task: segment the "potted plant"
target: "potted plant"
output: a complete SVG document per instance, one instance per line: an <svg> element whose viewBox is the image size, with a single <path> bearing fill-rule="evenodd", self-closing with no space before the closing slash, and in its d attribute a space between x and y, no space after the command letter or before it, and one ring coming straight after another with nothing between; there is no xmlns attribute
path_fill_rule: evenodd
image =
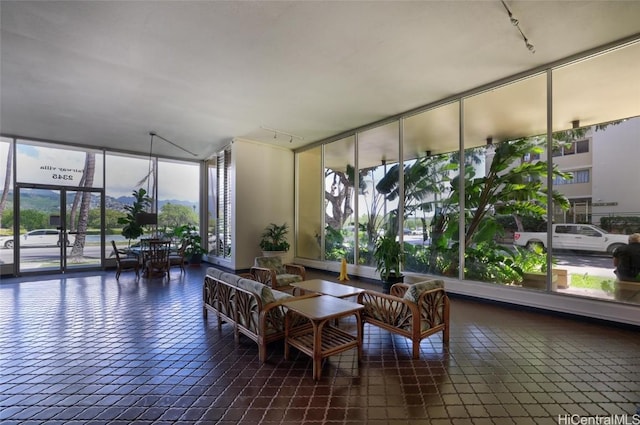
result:
<svg viewBox="0 0 640 425"><path fill-rule="evenodd" d="M146 189L141 188L132 192L134 199L133 203L130 205L125 205L124 208L127 212L125 216L118 218L118 224L124 225L121 232L122 236L128 239L130 248L132 238L133 239L137 239L144 234L144 230L143 225L138 222L138 214L145 212L145 211L153 200L147 195Z"/></svg>
<svg viewBox="0 0 640 425"><path fill-rule="evenodd" d="M276 256L288 251L290 247L290 245L287 240L287 236L289 228L287 224L278 225L273 222L266 227L261 235L261 239L259 245L262 250L264 256Z"/></svg>
<svg viewBox="0 0 640 425"><path fill-rule="evenodd" d="M380 273L383 289L383 293L389 293L391 286L396 283L403 281L404 277L401 273L402 266L405 254L403 247L396 239L395 235L391 233L386 233L385 235L378 237L376 241L373 255L376 263L376 271Z"/></svg>
<svg viewBox="0 0 640 425"><path fill-rule="evenodd" d="M173 234L180 238L181 246L183 243L185 247L184 254L188 262L193 265L200 264L202 260L202 254L206 253L202 245L202 239L195 225L185 224L187 225L178 226L175 230Z"/></svg>
<svg viewBox="0 0 640 425"><path fill-rule="evenodd" d="M543 247L539 246L535 246L528 249L524 249L516 247L516 254L514 259L522 273L522 279L521 286L536 289L546 289L547 271L547 259ZM555 270L552 273L552 290L556 290L558 275Z"/></svg>

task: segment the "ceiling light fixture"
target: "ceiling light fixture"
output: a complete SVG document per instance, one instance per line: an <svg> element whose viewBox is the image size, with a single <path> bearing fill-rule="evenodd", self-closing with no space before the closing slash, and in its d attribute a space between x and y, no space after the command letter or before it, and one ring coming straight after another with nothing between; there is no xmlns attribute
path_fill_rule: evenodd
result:
<svg viewBox="0 0 640 425"><path fill-rule="evenodd" d="M508 14L511 24L517 28L524 42L526 47L532 54L535 53L535 48L526 36L520 27L519 20L515 18L509 8L506 4L504 0L500 0Z"/></svg>
<svg viewBox="0 0 640 425"><path fill-rule="evenodd" d="M149 133L152 137L152 142L154 136L157 137L162 140L183 151L190 154L195 157L199 156L198 155L192 152L165 138L159 135L156 132L152 131Z"/></svg>
<svg viewBox="0 0 640 425"><path fill-rule="evenodd" d="M277 136L280 135L288 136L290 139L290 143L292 143L293 139L297 139L303 142L304 138L304 137L293 134L276 129L264 126L261 126L260 128L270 132L274 132L274 139L277 139Z"/></svg>

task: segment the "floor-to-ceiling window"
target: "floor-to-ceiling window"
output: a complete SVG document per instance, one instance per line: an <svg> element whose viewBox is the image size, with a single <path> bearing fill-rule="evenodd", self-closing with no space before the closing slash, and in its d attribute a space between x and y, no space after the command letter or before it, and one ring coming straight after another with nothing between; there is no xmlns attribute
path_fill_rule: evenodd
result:
<svg viewBox="0 0 640 425"><path fill-rule="evenodd" d="M457 191L455 178L459 173L459 102L454 102L407 117L404 121L403 142L404 176L404 219L406 256L405 270L413 272L436 274L437 275L456 273L450 264L456 264L458 256L457 243L458 238L457 225L457 216L458 200L451 195Z"/></svg>
<svg viewBox="0 0 640 425"><path fill-rule="evenodd" d="M344 258L350 264L354 264L357 228L355 216L356 189L355 162L355 137L351 136L324 145L324 203L322 207L324 211L324 258L328 261L340 261Z"/></svg>
<svg viewBox="0 0 640 425"><path fill-rule="evenodd" d="M618 297L611 253L630 233L640 231L639 167L634 164L640 155L640 112L640 77L632 71L640 67L640 43L634 43L588 58L487 87L421 112L413 112L382 126L353 131L356 146L355 171L349 172L350 156L338 148L332 157L344 158L341 165L326 165L335 141L325 144L325 187L335 191L328 169L344 167L345 180L358 187L356 205L348 204L356 214L352 223L341 221L334 246L348 248L333 258L325 251L326 260L337 260L350 249L349 229L357 234L355 254L348 261L374 267L371 254L376 239L395 212L402 226L396 230L406 249L405 271L440 275L486 283L633 302L640 301ZM565 246L553 233L558 224L590 225L572 230L581 240L579 248ZM325 224L334 222L329 203L325 201ZM591 243L597 238L609 243L604 248ZM402 174L396 164L402 151ZM536 238L525 244L530 234ZM325 230L325 241L332 241Z"/></svg>
<svg viewBox="0 0 640 425"><path fill-rule="evenodd" d="M296 155L296 173L297 177L296 194L297 227L296 238L296 255L300 257L317 260L322 259L322 203L326 201L323 196L322 149L322 145ZM331 234L336 236L336 243L330 241L336 249L342 250L342 236L338 230ZM333 257L340 258L344 256L342 252L331 254L327 258Z"/></svg>
<svg viewBox="0 0 640 425"><path fill-rule="evenodd" d="M367 265L375 265L375 260L373 255L376 241L379 236L385 233L393 233L399 238L401 234L399 208L400 171L399 158L399 124L397 120L388 124L358 133L357 156L359 186L358 195L358 212L357 223L359 247L358 254L358 264Z"/></svg>
<svg viewBox="0 0 640 425"><path fill-rule="evenodd" d="M114 241L120 250L121 245L129 245L138 243L139 238L129 239L122 235L123 223L121 219L126 218L127 212L124 205L131 205L134 201L134 191L139 193L142 189L146 196L152 197L154 190L155 172L157 165L156 158L121 154L117 153L106 153L106 180L105 191L106 195L105 214L105 230L107 243ZM143 226L143 236L148 236L155 232L155 226ZM114 254L108 248L106 257L111 259ZM154 211L155 205L152 201L149 207L149 212Z"/></svg>
<svg viewBox="0 0 640 425"><path fill-rule="evenodd" d="M227 258L231 256L232 243L231 236L232 211L231 210L232 201L231 196L231 147L219 152L216 157L207 163L208 187L208 221L207 225L208 233L208 255L216 257L220 257Z"/></svg>
<svg viewBox="0 0 640 425"><path fill-rule="evenodd" d="M546 264L544 253L518 252L509 236L515 230L524 231L523 224L545 220L547 199L546 188L547 162L540 155L545 148L546 134L547 77L543 73L477 94L463 100L464 115L464 190L465 210L463 246L464 250L464 279L519 286L522 281L522 271L533 271L542 273L543 269L523 270L530 257L537 256L539 266Z"/></svg>
<svg viewBox="0 0 640 425"><path fill-rule="evenodd" d="M103 201L103 153L99 151L67 147L54 144L18 139L16 143L16 180L14 197L13 234L11 241L18 272L61 271L91 267L100 267L102 263L102 219L101 208Z"/></svg>
<svg viewBox="0 0 640 425"><path fill-rule="evenodd" d="M556 207L553 212L554 223L552 252L556 268L568 270L568 283L559 276L552 286L553 290L568 291L578 294L627 302L640 302L640 296L636 297L632 291L619 291L611 253L625 242L630 234L640 231L640 168L638 164L640 153L640 79L636 70L640 65L640 42L560 67L552 71L553 91L553 126L554 144L552 154L553 164L565 174L552 180L553 189L567 197L568 203L564 209Z"/></svg>
<svg viewBox="0 0 640 425"><path fill-rule="evenodd" d="M14 263L12 247L13 225L14 220L13 211L13 147L13 139L1 137L0 140L0 170L4 171L0 173L0 265L10 265Z"/></svg>
<svg viewBox="0 0 640 425"><path fill-rule="evenodd" d="M199 210L200 176L198 163L159 159L158 164L158 227L161 232L175 237L180 236L174 234L176 228L183 226L195 226L199 231Z"/></svg>
<svg viewBox="0 0 640 425"><path fill-rule="evenodd" d="M132 204L134 191L150 197L148 212L160 212L160 223L143 226L144 235L169 235L177 223L198 225L200 184L199 177L199 163L176 161L69 146L53 142L46 142L17 139L15 143L15 153L11 152L13 139L3 137L0 141L0 154L2 162L0 232L0 263L4 266L1 273L15 273L66 270L103 266L103 258L113 260L112 240L121 248L137 243L137 238L130 240L121 233L125 225L121 220L126 217L126 206ZM176 180L181 182L179 190L173 187ZM192 186L185 186L186 181L192 182ZM14 168L16 179L13 183Z"/></svg>

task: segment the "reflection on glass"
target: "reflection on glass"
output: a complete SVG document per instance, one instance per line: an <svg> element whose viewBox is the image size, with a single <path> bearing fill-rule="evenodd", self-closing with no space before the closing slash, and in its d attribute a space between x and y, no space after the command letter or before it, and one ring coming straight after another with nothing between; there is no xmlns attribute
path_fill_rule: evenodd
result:
<svg viewBox="0 0 640 425"><path fill-rule="evenodd" d="M638 137L640 133L640 118L636 117L554 133L554 142L562 146L554 148L553 165L565 173L553 180L553 189L567 197L567 204L562 208L555 206L552 245L554 258L558 259L554 272L553 290L568 292L579 292L594 297L631 302L640 302L640 298L626 290L616 277L612 257L617 248L627 245L630 234L640 232L640 190L637 186L623 183L635 178L637 174L635 162L640 152ZM611 164L616 164L616 172L612 171Z"/></svg>
<svg viewBox="0 0 640 425"><path fill-rule="evenodd" d="M358 238L359 245L358 264L375 266L374 249L376 241L379 235L393 233L399 236L399 226L401 222L398 214L399 208L399 187L400 183L399 148L399 123L395 121L386 125L362 132L358 136L358 175L359 179L358 204Z"/></svg>
<svg viewBox="0 0 640 425"><path fill-rule="evenodd" d="M102 153L84 150L74 150L67 148L58 148L53 145L21 140L16 145L16 167L17 183L23 183L44 184L58 186L89 187L99 188L103 186L103 168Z"/></svg>
<svg viewBox="0 0 640 425"><path fill-rule="evenodd" d="M124 224L118 220L126 218L125 205L133 205L133 192L143 188L149 197L153 191L155 161L150 161L148 157L133 156L114 154L107 154L106 158L105 215L105 230L107 242L114 240L118 245L135 244L138 240L129 240L121 234ZM148 236L153 229L147 227L144 234Z"/></svg>
<svg viewBox="0 0 640 425"><path fill-rule="evenodd" d="M296 154L296 181L297 220L298 226L296 236L296 248L298 257L320 260L322 255L321 244L321 238L323 189L322 180L322 146Z"/></svg>
<svg viewBox="0 0 640 425"><path fill-rule="evenodd" d="M207 176L208 182L207 205L207 239L208 255L215 255L217 251L216 248L216 242L215 237L216 233L217 209L216 210L217 200L217 161L214 160L207 162Z"/></svg>
<svg viewBox="0 0 640 425"><path fill-rule="evenodd" d="M535 272L543 275L547 260L545 253L522 250L513 247L513 232L524 230L523 225L539 226L546 216L547 195L546 191L547 161L542 155L546 144L547 108L546 75L540 74L481 93L464 100L464 183L465 197L464 236L462 240L464 251L464 279L511 285L518 285L522 283L524 272Z"/></svg>
<svg viewBox="0 0 640 425"><path fill-rule="evenodd" d="M458 263L458 250L453 248L458 239L455 228L449 226L450 217L445 214L455 214L458 203L451 195L453 178L458 174L459 118L459 103L455 102L405 118L404 125L403 153L404 161L404 212L405 270L413 272L435 274L452 273L456 271L446 265Z"/></svg>
<svg viewBox="0 0 640 425"><path fill-rule="evenodd" d="M416 272L455 276L457 272L458 256L458 200L457 175L459 171L458 156L456 152L448 154L423 156L414 160L405 162L405 234L404 239L407 243L406 270Z"/></svg>
<svg viewBox="0 0 640 425"><path fill-rule="evenodd" d="M12 239L9 237L13 235L13 182L12 178L13 174L13 144L11 139L5 138L0 138L0 169L4 172L0 172L0 264L13 264L13 251L8 249L7 245L12 245Z"/></svg>
<svg viewBox="0 0 640 425"><path fill-rule="evenodd" d="M158 160L158 230L168 235L172 235L175 228L184 225L193 225L199 228L199 195L200 189L199 164L195 163Z"/></svg>
<svg viewBox="0 0 640 425"><path fill-rule="evenodd" d="M207 241L208 245L208 255L220 257L230 257L232 248L231 233L231 184L230 180L231 160L231 149L226 149L223 151L219 152L217 157L208 163L207 167L209 188L208 199L208 209L207 213L208 219L207 227L208 229Z"/></svg>
<svg viewBox="0 0 640 425"><path fill-rule="evenodd" d="M551 251L553 255L555 281L551 289L562 292L623 302L640 303L640 291L627 292L614 273L612 251L628 239L628 235L640 231L640 187L636 182L640 181L638 162L640 155L640 106L638 89L640 77L636 71L640 65L640 42L632 44L553 70L553 165L565 173L561 178L553 178L553 189L565 196L568 202L564 208L556 205L552 211L554 225Z"/></svg>
<svg viewBox="0 0 640 425"><path fill-rule="evenodd" d="M340 261L345 258L349 264L354 264L355 246L354 199L355 185L355 138L351 136L331 143L324 146L324 159L325 223L324 236L325 244L324 253L326 261Z"/></svg>

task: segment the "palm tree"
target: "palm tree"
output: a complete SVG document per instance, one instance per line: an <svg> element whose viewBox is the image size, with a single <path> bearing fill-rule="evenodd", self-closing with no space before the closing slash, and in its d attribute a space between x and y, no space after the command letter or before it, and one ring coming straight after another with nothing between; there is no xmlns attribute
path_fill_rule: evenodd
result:
<svg viewBox="0 0 640 425"><path fill-rule="evenodd" d="M83 253L88 225L90 203L91 197L91 192L87 191L82 191L78 221L77 232L70 256L70 261L75 262L79 262L83 257ZM95 173L95 154L88 152L86 154L85 165L83 175L84 184L81 186L88 188L92 187ZM76 194L76 199L78 199L78 194Z"/></svg>
<svg viewBox="0 0 640 425"><path fill-rule="evenodd" d="M12 165L13 155L13 148L14 144L9 142L9 147L7 157L7 165L5 173L4 187L3 190L2 195L0 198L0 219L5 208L9 190L11 186Z"/></svg>

